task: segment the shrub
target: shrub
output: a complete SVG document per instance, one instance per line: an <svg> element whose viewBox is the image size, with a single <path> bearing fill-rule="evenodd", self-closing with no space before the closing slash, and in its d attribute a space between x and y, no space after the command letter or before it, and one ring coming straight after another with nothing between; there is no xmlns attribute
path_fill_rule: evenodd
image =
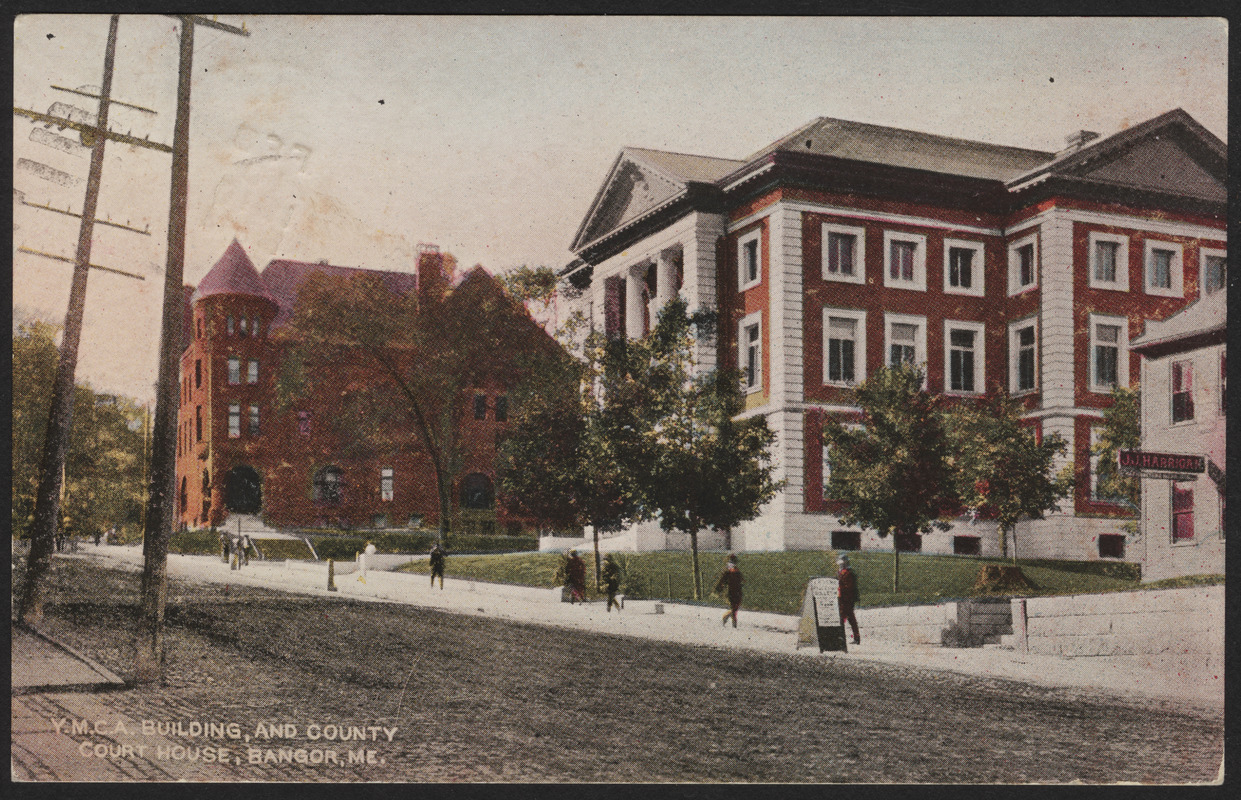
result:
<svg viewBox="0 0 1241 800"><path fill-rule="evenodd" d="M538 539L532 536L454 534L450 533L445 544L451 552L460 553L494 553L538 551Z"/></svg>
<svg viewBox="0 0 1241 800"><path fill-rule="evenodd" d="M300 539L262 539L253 541L265 560L314 560L314 555L306 542Z"/></svg>
<svg viewBox="0 0 1241 800"><path fill-rule="evenodd" d="M178 532L173 534L169 543L169 553L193 555L219 555L221 551L221 545L218 530L207 530Z"/></svg>

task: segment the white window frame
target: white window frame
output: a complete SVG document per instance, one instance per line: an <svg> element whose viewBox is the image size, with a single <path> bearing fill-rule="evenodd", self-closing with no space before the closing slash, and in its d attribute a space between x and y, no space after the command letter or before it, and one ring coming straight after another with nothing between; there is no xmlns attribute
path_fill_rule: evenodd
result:
<svg viewBox="0 0 1241 800"><path fill-rule="evenodd" d="M884 236L883 271L885 287L922 291L926 290L926 235L889 230L884 230ZM913 279L908 281L891 277L891 245L893 241L908 242L915 245L913 260Z"/></svg>
<svg viewBox="0 0 1241 800"><path fill-rule="evenodd" d="M260 407L256 405L250 405L246 425L247 434L251 436L256 436L261 435L261 422Z"/></svg>
<svg viewBox="0 0 1241 800"><path fill-rule="evenodd" d="M1143 264L1143 285L1146 294L1158 296L1177 297L1183 297L1183 246L1179 243L1147 238L1145 242L1145 254ZM1173 255L1170 265L1170 288L1155 287L1151 285L1153 254L1155 250L1162 250L1171 251Z"/></svg>
<svg viewBox="0 0 1241 800"><path fill-rule="evenodd" d="M890 351L892 328L893 324L909 324L918 326L915 336L915 355L914 366L922 370L926 376L927 364L926 339L927 335L927 317L923 316L889 313L885 313L883 363L884 367L891 367L890 358Z"/></svg>
<svg viewBox="0 0 1241 800"><path fill-rule="evenodd" d="M227 367L227 384L231 386L240 385L242 381L241 364L241 359L237 356L228 356L226 361Z"/></svg>
<svg viewBox="0 0 1241 800"><path fill-rule="evenodd" d="M1119 291L1129 291L1129 239L1128 235L1091 231L1088 238L1088 284L1090 288ZM1116 256L1116 279L1112 281L1105 281L1096 277L1096 259L1097 251L1096 244L1102 242L1118 244Z"/></svg>
<svg viewBox="0 0 1241 800"><path fill-rule="evenodd" d="M1206 289L1206 273L1207 259L1210 257L1218 257L1225 259L1225 268L1224 285L1216 291L1227 291L1227 251L1213 248L1200 248L1199 253L1199 296L1203 297L1207 296Z"/></svg>
<svg viewBox="0 0 1241 800"><path fill-rule="evenodd" d="M1129 322L1127 317L1090 313L1089 318L1088 386L1091 393L1109 394L1113 387L1096 384L1096 333L1098 325L1111 325L1120 327L1117 345L1117 387L1122 388L1129 386Z"/></svg>
<svg viewBox="0 0 1241 800"><path fill-rule="evenodd" d="M390 467L382 467L380 470L380 498L381 502L389 502L393 501L395 490L395 485L394 468Z"/></svg>
<svg viewBox="0 0 1241 800"><path fill-rule="evenodd" d="M761 284L762 280L762 229L758 228L753 231L740 237L737 242L738 286L738 291L743 291ZM746 264L745 255L746 245L751 242L755 242L756 266L756 277L752 280L748 280L745 271Z"/></svg>
<svg viewBox="0 0 1241 800"><path fill-rule="evenodd" d="M823 223L821 234L821 274L823 280L860 284L865 284L865 228L848 226L832 223ZM843 275L829 272L828 249L829 234L848 235L855 238L854 265L854 275Z"/></svg>
<svg viewBox="0 0 1241 800"><path fill-rule="evenodd" d="M822 318L822 335L823 341L822 374L824 386L853 387L866 379L866 311L824 306ZM854 375L856 379L852 382L829 380L829 321L831 317L853 320L857 323L854 356Z"/></svg>
<svg viewBox="0 0 1241 800"><path fill-rule="evenodd" d="M757 353L755 363L755 379L754 384L744 383L744 391L747 395L762 391L763 385L762 369L763 365L763 346L762 311L757 311L743 317L738 324L738 366L743 376L743 382L747 372L749 351L748 342L745 335L748 327L756 326L758 331L757 342Z"/></svg>
<svg viewBox="0 0 1241 800"><path fill-rule="evenodd" d="M1192 358L1169 359L1168 370L1168 388L1169 410L1168 423L1170 427L1180 427L1194 424L1197 408L1194 395L1195 371L1196 361ZM1190 386L1188 392L1190 400L1190 414L1187 418L1179 420L1175 419L1176 409L1176 372L1178 366L1183 366L1188 372Z"/></svg>
<svg viewBox="0 0 1241 800"><path fill-rule="evenodd" d="M980 322L944 320L944 393L959 396L977 396L985 393L985 367L985 324ZM975 334L973 379L975 388L971 391L951 389L951 349L950 334L951 330L966 330Z"/></svg>
<svg viewBox="0 0 1241 800"><path fill-rule="evenodd" d="M1035 231L1010 243L1007 248L1008 256L1008 295L1013 296L1037 288L1039 284L1039 264L1040 258L1038 236L1039 232ZM1027 246L1032 246L1032 279L1030 283L1024 285L1020 284L1021 268L1020 250Z"/></svg>
<svg viewBox="0 0 1241 800"><path fill-rule="evenodd" d="M984 278L985 272L985 250L983 242L945 238L943 242L943 291L947 293L983 297L985 292ZM950 253L953 248L972 250L975 254L975 259L972 265L972 286L968 288L952 286L950 282Z"/></svg>
<svg viewBox="0 0 1241 800"><path fill-rule="evenodd" d="M259 361L256 359L249 359L247 363L246 384L257 384L259 379Z"/></svg>
<svg viewBox="0 0 1241 800"><path fill-rule="evenodd" d="M232 439L241 437L241 403L231 403L228 407L228 438Z"/></svg>
<svg viewBox="0 0 1241 800"><path fill-rule="evenodd" d="M1039 391L1040 383L1039 332L1039 324L1037 316L1031 316L1009 323L1008 328L1009 393L1015 396L1030 394ZM1033 385L1028 388L1019 388L1020 347L1018 333L1028 327L1033 328L1034 336L1033 350L1034 356L1034 368Z"/></svg>

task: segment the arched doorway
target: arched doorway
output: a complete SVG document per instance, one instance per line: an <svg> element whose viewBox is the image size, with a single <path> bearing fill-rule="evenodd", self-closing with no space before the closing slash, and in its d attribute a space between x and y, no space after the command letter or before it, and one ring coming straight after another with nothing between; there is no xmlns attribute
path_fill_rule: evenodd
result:
<svg viewBox="0 0 1241 800"><path fill-rule="evenodd" d="M460 502L461 508L465 509L484 510L494 508L494 491L491 480L487 476L480 473L470 473L461 481Z"/></svg>
<svg viewBox="0 0 1241 800"><path fill-rule="evenodd" d="M246 514L256 514L261 510L262 498L262 484L260 476L252 467L241 465L230 470L227 477L225 495L225 506L230 512Z"/></svg>

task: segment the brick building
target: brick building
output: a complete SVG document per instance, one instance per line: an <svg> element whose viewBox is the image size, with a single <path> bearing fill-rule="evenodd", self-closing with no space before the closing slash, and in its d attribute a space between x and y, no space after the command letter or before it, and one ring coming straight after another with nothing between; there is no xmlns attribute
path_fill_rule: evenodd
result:
<svg viewBox="0 0 1241 800"><path fill-rule="evenodd" d="M315 274L347 278L361 274L378 275L395 299L416 292L420 309L430 302L447 304L450 313L471 317L483 312L508 315L511 348L555 344L518 304L508 301L498 283L479 266L458 277L452 256L423 247L415 273L369 270L278 259L259 272L235 240L194 290L187 288L177 450L177 521L182 528L218 526L232 513L261 515L266 523L277 527L306 526L378 527L437 524L440 516L435 477L427 451L411 424L395 432L387 446L360 448L338 421L347 412L350 392L378 379L363 358L342 357L330 367L328 380L317 380L311 392L285 405L277 402L277 379L289 348L284 337L300 289ZM507 419L508 386L486 378L463 396L462 462L453 490L454 529L483 533L518 524L497 511L495 501L496 438ZM502 342L496 353L497 360L513 359L517 354Z"/></svg>
<svg viewBox="0 0 1241 800"><path fill-rule="evenodd" d="M694 307L719 311L721 338L699 348L703 368L739 364L746 376L747 414L764 414L777 436L773 457L786 488L757 519L703 541L739 549L891 548L892 542L841 524L823 495L829 460L821 438L824 417L856 415L847 391L870 372L897 359L923 365L932 390L969 398L1000 387L1023 399L1031 426L1064 437L1078 477L1076 493L1058 515L1018 526L1020 556L1100 558L1100 536L1118 535L1126 510L1091 496L1090 441L1113 386L1137 382L1139 363L1127 344L1149 321L1167 318L1197 297L1206 274L1222 269L1226 246L1226 145L1179 108L1108 137L1081 130L1058 152L1043 152L821 117L743 160L627 148L622 150L577 232L564 278L583 291L577 309L612 335L642 336L661 305L678 292ZM951 532L904 540L902 549L996 555L999 542L993 524L960 522ZM641 549L681 545L648 524L633 533Z"/></svg>

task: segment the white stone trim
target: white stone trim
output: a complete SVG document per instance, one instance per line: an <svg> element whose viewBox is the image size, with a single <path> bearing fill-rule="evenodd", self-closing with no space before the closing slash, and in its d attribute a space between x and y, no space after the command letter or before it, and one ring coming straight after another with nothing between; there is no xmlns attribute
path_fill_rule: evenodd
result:
<svg viewBox="0 0 1241 800"><path fill-rule="evenodd" d="M926 235L890 230L884 230L883 271L884 287L922 291L926 290ZM891 246L893 242L913 243L914 247L913 264L913 279L908 281L891 277Z"/></svg>
<svg viewBox="0 0 1241 800"><path fill-rule="evenodd" d="M985 295L985 250L984 243L975 241L946 238L943 241L943 292L950 294L957 294L981 297ZM975 254L975 258L972 268L972 286L968 288L952 286L950 282L950 253L953 248L972 250Z"/></svg>
<svg viewBox="0 0 1241 800"><path fill-rule="evenodd" d="M865 228L840 225L835 223L823 223L821 227L821 276L823 280L859 284L865 284ZM828 248L829 234L845 235L854 237L855 242L854 259L854 275L846 275L829 272Z"/></svg>
<svg viewBox="0 0 1241 800"><path fill-rule="evenodd" d="M943 393L947 395L962 396L977 396L985 393L985 324L980 322L951 320L944 320L943 325L944 332L943 339L944 376ZM966 330L975 334L974 347L973 390L955 390L951 388L951 349L950 334L951 330Z"/></svg>
<svg viewBox="0 0 1241 800"><path fill-rule="evenodd" d="M737 243L737 262L738 290L743 291L761 284L762 280L762 229L761 227L738 238ZM752 242L754 246L754 254L755 258L754 269L755 275L753 279L749 278L745 272L747 265L745 256L747 248Z"/></svg>
<svg viewBox="0 0 1241 800"><path fill-rule="evenodd" d="M1227 242L1227 230L1223 228L1216 228L1190 223L1166 221L1128 215L1094 212L1074 209L1052 208L1020 222L1012 227L1019 230L1030 224L1039 224L1054 216L1066 219L1070 222L1129 228L1141 231L1168 236L1178 236ZM1004 235L1013 235L1013 231L1004 231Z"/></svg>
<svg viewBox="0 0 1241 800"><path fill-rule="evenodd" d="M1090 231L1088 238L1088 284L1089 288L1127 292L1129 288L1129 235L1115 234L1099 231ZM1118 244L1115 266L1116 272L1115 280L1107 281L1097 277L1097 244L1103 242Z"/></svg>
<svg viewBox="0 0 1241 800"><path fill-rule="evenodd" d="M1075 280L1077 267L1074 252L1074 226L1062 217L1053 216L1040 227L1038 235L1038 263L1037 279L1040 286L1039 300L1038 365L1042 405L1046 407L1072 406L1075 401L1075 372L1079 357L1079 338L1074 332L1075 306Z"/></svg>
<svg viewBox="0 0 1241 800"><path fill-rule="evenodd" d="M884 339L883 362L884 366L891 367L890 358L891 335L893 324L908 324L917 326L917 331L915 335L915 365L925 372L927 361L926 339L927 335L927 316L900 314L885 312L884 317Z"/></svg>
<svg viewBox="0 0 1241 800"><path fill-rule="evenodd" d="M866 310L824 306L822 312L822 377L824 386L830 386L850 388L866 380ZM834 381L829 379L829 317L846 318L855 321L857 325L856 329L854 359L854 382Z"/></svg>
<svg viewBox="0 0 1241 800"><path fill-rule="evenodd" d="M1096 383L1096 332L1099 325L1119 326L1117 346L1117 387L1125 387L1129 386L1129 331L1128 318L1124 316L1090 313L1088 317L1088 390L1093 393L1109 394L1114 387Z"/></svg>
<svg viewBox="0 0 1241 800"><path fill-rule="evenodd" d="M1037 229L1028 235L1009 243L1007 247L1008 274L1008 295L1013 296L1039 287L1039 243ZM1032 281L1027 284L1021 284L1021 265L1020 250L1027 246L1032 247Z"/></svg>
<svg viewBox="0 0 1241 800"><path fill-rule="evenodd" d="M743 387L746 395L763 391L763 378L762 371L764 356L763 349L762 311L757 311L743 317L739 320L737 330L738 352L738 366L743 376ZM746 334L747 330L757 327L756 354L753 384L748 383L747 373L749 368L750 341Z"/></svg>
<svg viewBox="0 0 1241 800"><path fill-rule="evenodd" d="M1143 286L1145 294L1180 298L1184 296L1183 283L1183 245L1176 242L1147 238L1145 242L1145 252L1143 262ZM1157 250L1172 252L1172 257L1170 265L1170 288L1155 287L1151 285L1153 253Z"/></svg>
<svg viewBox="0 0 1241 800"><path fill-rule="evenodd" d="M859 222L873 222L888 225L897 225L928 228L989 236L1001 236L1004 232L1001 228L952 223L936 218L899 214L877 211L862 211L854 207L811 203L803 201L780 201L778 204L791 211L844 217ZM747 226L770 213L771 207L767 206L728 225L728 232L731 233Z"/></svg>

